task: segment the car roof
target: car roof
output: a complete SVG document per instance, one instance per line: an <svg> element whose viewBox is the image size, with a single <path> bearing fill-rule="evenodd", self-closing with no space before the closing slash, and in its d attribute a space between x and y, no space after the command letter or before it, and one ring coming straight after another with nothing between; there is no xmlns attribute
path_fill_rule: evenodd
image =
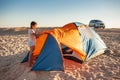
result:
<svg viewBox="0 0 120 80"><path fill-rule="evenodd" d="M100 20L95 19L97 20L90 20L92 21L99 22L103 22Z"/></svg>

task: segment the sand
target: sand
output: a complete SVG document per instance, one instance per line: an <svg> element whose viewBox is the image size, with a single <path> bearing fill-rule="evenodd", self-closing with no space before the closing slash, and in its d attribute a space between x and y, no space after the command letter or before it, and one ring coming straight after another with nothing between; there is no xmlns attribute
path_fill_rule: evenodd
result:
<svg viewBox="0 0 120 80"><path fill-rule="evenodd" d="M65 71L30 71L30 69L32 68L28 67L28 63L20 64L21 61L27 53L29 49L29 48L27 45L27 41L28 37L27 36L27 32L26 28L13 28L11 29L7 28L1 28L0 31L0 80L120 80L120 29L98 29L96 30L98 34L100 34L101 37L104 41L108 47L108 48L105 53L89 60L89 61L84 63L84 64L77 63L73 61L65 59L62 61L64 61Z"/></svg>

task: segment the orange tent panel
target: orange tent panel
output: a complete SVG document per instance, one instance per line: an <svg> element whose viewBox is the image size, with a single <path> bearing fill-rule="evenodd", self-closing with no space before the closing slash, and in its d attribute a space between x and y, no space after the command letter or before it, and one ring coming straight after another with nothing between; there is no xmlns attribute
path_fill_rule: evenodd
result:
<svg viewBox="0 0 120 80"><path fill-rule="evenodd" d="M36 44L35 49L33 52L33 56L36 57L38 56L41 51L44 44L48 35L49 34L44 34L40 35L36 40Z"/></svg>
<svg viewBox="0 0 120 80"><path fill-rule="evenodd" d="M72 24L65 25L64 27L57 29L55 29L49 33L54 36L54 37L57 41L58 42L68 47L74 51L75 51L78 56L83 60L85 59L86 54L87 53L83 52L82 45L82 43L79 32L78 31L75 25L71 23Z"/></svg>

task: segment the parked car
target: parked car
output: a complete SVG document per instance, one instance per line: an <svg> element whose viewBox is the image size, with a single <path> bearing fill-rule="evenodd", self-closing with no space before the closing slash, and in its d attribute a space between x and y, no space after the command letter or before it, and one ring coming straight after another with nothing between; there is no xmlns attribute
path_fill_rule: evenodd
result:
<svg viewBox="0 0 120 80"><path fill-rule="evenodd" d="M99 20L91 20L89 23L89 27L99 28L103 28L104 30L105 26L106 25L102 22L104 21Z"/></svg>

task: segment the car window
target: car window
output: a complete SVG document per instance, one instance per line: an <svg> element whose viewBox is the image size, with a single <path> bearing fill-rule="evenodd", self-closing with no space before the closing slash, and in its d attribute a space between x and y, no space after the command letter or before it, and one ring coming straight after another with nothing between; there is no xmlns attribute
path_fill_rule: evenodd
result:
<svg viewBox="0 0 120 80"><path fill-rule="evenodd" d="M97 22L101 22L103 21L97 20L94 21Z"/></svg>
<svg viewBox="0 0 120 80"><path fill-rule="evenodd" d="M93 20L91 21L90 22L90 23L94 23L96 21Z"/></svg>

